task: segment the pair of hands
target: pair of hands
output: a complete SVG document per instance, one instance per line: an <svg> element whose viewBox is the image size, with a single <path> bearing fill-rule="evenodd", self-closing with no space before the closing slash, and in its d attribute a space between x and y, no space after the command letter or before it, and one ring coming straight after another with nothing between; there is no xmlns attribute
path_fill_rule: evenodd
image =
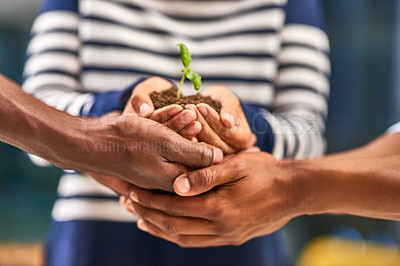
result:
<svg viewBox="0 0 400 266"><path fill-rule="evenodd" d="M109 142L121 142L123 137L127 138L128 148L125 143L120 150L131 152L128 157L132 160L129 164L135 166L128 178L123 176L122 180L146 189L158 189L172 192L172 184L175 177L192 169L201 168L220 162L224 155L248 148L255 143L255 138L252 134L237 97L226 88L222 87L214 87L204 92L222 104L221 117L216 111L206 104L201 104L197 106L191 105L186 108L176 105L168 106L155 111L149 95L154 91L162 91L168 89L173 85L168 81L159 77L152 77L142 82L135 87L130 100L127 104L122 115L118 119L127 123L120 128L113 127L117 134L110 136ZM121 193L112 186L120 180L113 180L92 172L88 172L94 179ZM114 167L126 168L126 159L122 159ZM106 122L115 123L115 116L111 120L106 116L101 119ZM119 152L117 156L124 156L124 152ZM110 158L110 163L116 160ZM117 141L111 138L119 138ZM122 125L118 122L117 127Z"/></svg>
<svg viewBox="0 0 400 266"><path fill-rule="evenodd" d="M234 156L227 156L220 164L187 173L176 178L174 182L174 189L177 195L169 194L163 194L133 186L127 187L123 194L131 193L129 198L122 196L119 201L130 212L140 218L137 224L138 228L153 235L175 243L183 247L203 247L233 245L240 245L252 238L272 233L280 228L293 218L301 214L305 207L301 205L300 195L296 195L295 186L290 162L278 161L268 153L260 152L244 152Z"/></svg>
<svg viewBox="0 0 400 266"><path fill-rule="evenodd" d="M207 93L214 99L221 102L222 106L221 116L208 105L202 104L197 106L191 105L186 108L176 105L168 106L155 111L149 94L154 91L161 91L169 89L172 85L169 81L159 77L152 77L142 82L135 87L130 100L127 104L121 116L110 115L102 117L100 121L106 124L105 128L110 127L109 132L103 132L109 137L105 146L112 145L119 148L116 153L104 153L101 159L103 161L109 157L116 156L120 159L108 158L109 162L113 162L112 168L129 169L130 175L110 175L144 188L172 191L172 184L175 177L192 169L202 168L221 161L224 155L244 149L253 145L255 141L240 105L238 98L226 88L222 87L210 88ZM98 181L112 188L120 180L112 180L103 175L96 174L91 171L85 171ZM109 163L105 162L106 167L110 167ZM128 157L131 162L126 162Z"/></svg>
<svg viewBox="0 0 400 266"><path fill-rule="evenodd" d="M187 139L197 142L201 142L209 144L219 148L226 154L231 154L248 148L254 145L256 140L255 135L251 133L251 130L240 104L239 99L227 88L223 86L215 86L204 89L201 94L210 97L221 104L222 108L219 114L207 104L188 105L184 108L178 105L171 105L155 110L150 95L153 92L162 92L174 86L168 81L159 77L152 77L141 83L135 88L131 97L131 101L125 106L124 115L136 115L156 121L165 125Z"/></svg>
<svg viewBox="0 0 400 266"><path fill-rule="evenodd" d="M211 87L202 93L222 103L222 109L220 114L206 104L201 104L184 108L174 104L155 111L149 95L153 91L162 91L170 88L172 84L163 79L155 77L142 82L135 88L122 116L145 121L155 121L178 133L197 146L210 147L197 142L209 143L221 149L227 155L221 163L222 155L214 156L213 165L208 167L190 164L175 159L182 156L182 149L188 155L192 153L191 149L180 147L175 150L177 158L167 160L174 163L175 171L165 172L165 165L160 168L156 160L152 160L151 170L144 161L142 176L149 178L154 174L157 178L142 182L126 182L112 177L93 175L94 178L121 194L121 202L130 212L139 217L138 227L154 235L187 247L198 247L241 244L252 238L273 232L290 220L286 213L291 203L286 200L285 193L292 182L287 178L281 178L281 166L270 154L260 152L256 147L249 148L256 143L237 98L225 87ZM147 188L174 191L178 195L160 193ZM138 134L150 134L157 128L149 128L147 132L138 132ZM170 135L160 140L162 143L175 134ZM189 173L186 172L196 168L203 168ZM171 187L164 185L170 181ZM281 183L278 187L275 182ZM140 117L150 118L144 120ZM274 185L274 190L269 190ZM174 180L170 179L179 176Z"/></svg>

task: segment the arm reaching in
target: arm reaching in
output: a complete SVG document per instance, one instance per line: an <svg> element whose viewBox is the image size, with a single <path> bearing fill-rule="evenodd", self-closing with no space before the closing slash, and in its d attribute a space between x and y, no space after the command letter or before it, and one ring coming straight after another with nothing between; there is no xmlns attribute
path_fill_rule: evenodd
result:
<svg viewBox="0 0 400 266"><path fill-rule="evenodd" d="M340 213L400 221L400 165L400 133L387 134L363 147L343 153L329 156L325 159L278 161L266 153L244 153L230 158L219 164L179 176L174 183L174 189L179 196L171 196L161 195L134 187L130 200L123 202L129 210L142 218L138 223L139 228L152 234L187 247L200 247L220 245L235 245L243 243L252 238L274 232L296 216L326 213Z"/></svg>
<svg viewBox="0 0 400 266"><path fill-rule="evenodd" d="M182 197L178 195L163 195L134 187L131 194L131 200L125 202L127 209L142 219L138 223L139 228L154 235L176 243L184 247L200 247L230 245L239 245L255 237L271 233L281 227L298 214L298 202L294 200L291 176L291 169L287 167L285 162L278 161L269 154L262 152L255 152L251 153L243 153L226 160L220 164L184 175L177 178L174 185L175 190L182 195L192 195L200 193L197 197ZM201 193L210 190L208 193Z"/></svg>
<svg viewBox="0 0 400 266"><path fill-rule="evenodd" d="M82 130L89 127L89 123L85 125L86 121L57 110L45 104L39 100L26 93L15 83L0 74L0 120L2 125L0 129L0 140L4 142L46 159L58 166L72 168L80 168L78 154L73 155L69 152L76 148L76 140L83 139L84 141L85 135Z"/></svg>
<svg viewBox="0 0 400 266"><path fill-rule="evenodd" d="M199 145L185 139L166 127L156 122L136 116L123 116L103 118L91 118L85 119L72 116L51 107L22 91L19 86L0 75L0 120L2 125L0 133L0 140L46 159L59 167L104 175L112 176L146 188L157 188L171 191L173 177L188 170L186 166L193 168L204 167L221 160L223 155L220 150L204 145Z"/></svg>

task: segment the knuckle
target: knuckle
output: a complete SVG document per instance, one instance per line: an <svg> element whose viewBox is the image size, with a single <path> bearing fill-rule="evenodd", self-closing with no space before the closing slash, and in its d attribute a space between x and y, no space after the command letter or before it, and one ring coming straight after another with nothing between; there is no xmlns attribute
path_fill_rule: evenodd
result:
<svg viewBox="0 0 400 266"><path fill-rule="evenodd" d="M131 102L134 107L139 107L136 105L139 105L141 103L142 99L138 93L133 93L131 98Z"/></svg>
<svg viewBox="0 0 400 266"><path fill-rule="evenodd" d="M179 156L175 154L179 152L179 149L174 145L175 141L170 138L171 137L171 133L169 130L165 130L164 128L160 130L159 139L158 145L159 143L159 148L157 152L162 155L169 157L172 157Z"/></svg>
<svg viewBox="0 0 400 266"><path fill-rule="evenodd" d="M233 231L232 230L232 229L229 223L223 224L222 223L217 225L214 228L214 232L216 235L223 236L228 234Z"/></svg>
<svg viewBox="0 0 400 266"><path fill-rule="evenodd" d="M133 121L132 121L125 116L122 116L118 119L118 123L114 125L113 126L113 130L114 130L119 133L119 132L128 133L132 131L133 133L134 126L135 126Z"/></svg>
<svg viewBox="0 0 400 266"><path fill-rule="evenodd" d="M244 150L250 148L250 138L246 139L242 139L244 140L242 142L238 142L237 145L235 145L236 148L242 150Z"/></svg>
<svg viewBox="0 0 400 266"><path fill-rule="evenodd" d="M175 235L178 233L178 230L176 225L171 218L164 217L162 220L162 224L164 225L164 229L170 234Z"/></svg>
<svg viewBox="0 0 400 266"><path fill-rule="evenodd" d="M163 170L164 172L163 176L166 176L172 179L176 178L179 174L185 170L183 166L166 165Z"/></svg>
<svg viewBox="0 0 400 266"><path fill-rule="evenodd" d="M211 218L214 218L214 214L216 206L215 202L211 197L207 197L201 200L203 201L201 203L203 207L204 205L203 211L204 209L204 214Z"/></svg>
<svg viewBox="0 0 400 266"><path fill-rule="evenodd" d="M212 216L218 221L222 220L225 217L226 213L225 207L221 206L217 206L219 207L215 207L212 213Z"/></svg>
<svg viewBox="0 0 400 266"><path fill-rule="evenodd" d="M170 201L169 200L166 206L166 210L167 214L171 215L172 216L179 216L180 212L174 207Z"/></svg>
<svg viewBox="0 0 400 266"><path fill-rule="evenodd" d="M206 168L199 171L196 176L191 176L189 175L190 180L191 178L191 183L192 183L194 187L205 188L210 188L213 183L213 177L212 172L208 169Z"/></svg>
<svg viewBox="0 0 400 266"><path fill-rule="evenodd" d="M247 165L248 164L247 160L246 160L242 158L237 158L236 162L235 160L234 168L236 173L241 174L248 168Z"/></svg>
<svg viewBox="0 0 400 266"><path fill-rule="evenodd" d="M214 205L213 218L214 216L215 220L223 223L229 223L235 212L236 208L233 204L232 205L228 199L227 201L225 195L219 195L218 200L217 198L218 204L215 208L215 203Z"/></svg>
<svg viewBox="0 0 400 266"><path fill-rule="evenodd" d="M222 136L225 141L232 144L232 145L236 145L235 144L234 140L236 140L237 130L238 132L238 127L235 126L232 128L220 130L222 131Z"/></svg>
<svg viewBox="0 0 400 266"><path fill-rule="evenodd" d="M212 150L208 148L201 146L202 147L199 152L200 157L199 159L201 164L207 166L211 164L212 160Z"/></svg>

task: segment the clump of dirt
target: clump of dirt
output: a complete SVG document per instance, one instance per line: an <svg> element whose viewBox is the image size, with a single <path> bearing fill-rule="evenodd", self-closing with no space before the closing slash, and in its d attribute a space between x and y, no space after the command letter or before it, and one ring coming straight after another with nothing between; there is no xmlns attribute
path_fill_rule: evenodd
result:
<svg viewBox="0 0 400 266"><path fill-rule="evenodd" d="M221 104L215 101L208 96L204 96L198 93L194 95L186 96L181 95L180 99L176 99L177 91L175 88L171 88L162 92L151 92L150 96L154 105L155 109L159 109L166 106L174 104L180 105L180 106L184 107L188 104L193 104L195 105L201 103L205 103L209 105L213 108L219 113L221 109Z"/></svg>

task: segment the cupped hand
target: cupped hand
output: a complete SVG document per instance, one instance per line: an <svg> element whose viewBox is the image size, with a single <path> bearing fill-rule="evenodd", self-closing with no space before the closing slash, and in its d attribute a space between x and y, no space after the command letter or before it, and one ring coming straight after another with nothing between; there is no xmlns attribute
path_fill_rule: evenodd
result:
<svg viewBox="0 0 400 266"><path fill-rule="evenodd" d="M188 139L208 143L214 146L222 149L225 154L231 154L241 150L245 150L255 144L257 138L251 132L249 125L242 109L238 98L227 88L223 86L215 86L205 89L201 94L205 96L209 96L214 100L220 103L222 107L220 114L219 114L207 104L187 105L184 110L180 105L172 105L156 110L149 95L156 90L158 92L170 89L173 85L168 81L159 77L152 77L141 83L133 90L131 100L127 105L125 111L139 115L159 122L164 124L181 135Z"/></svg>
<svg viewBox="0 0 400 266"><path fill-rule="evenodd" d="M237 96L230 91L226 86L213 86L205 89L201 94L210 97L215 101L220 103L222 107L219 114L212 108L209 105L202 103L196 105L198 111L197 120L200 122L202 129L196 137L200 141L205 142L222 149L225 154L229 154L244 150L254 145L256 141L256 136L252 133L249 125Z"/></svg>
<svg viewBox="0 0 400 266"><path fill-rule="evenodd" d="M174 183L174 189L180 195L165 195L138 188L133 189L130 196L130 200L123 202L128 210L140 218L137 225L141 230L175 243L183 247L201 247L231 245L239 245L253 238L271 233L282 227L292 218L297 216L300 202L296 198L293 186L291 168L287 166L285 162L278 161L268 154L261 152L243 153L232 157L217 165L187 173L177 178Z"/></svg>
<svg viewBox="0 0 400 266"><path fill-rule="evenodd" d="M196 121L197 115L194 107L184 108L178 105L171 105L155 110L150 95L153 92L161 92L174 87L172 83L165 79L160 77L155 76L145 80L137 85L132 92L130 100L125 107L124 114L136 114L142 117L150 119L161 123L174 131L179 133L182 136L190 140L201 130L201 124Z"/></svg>

